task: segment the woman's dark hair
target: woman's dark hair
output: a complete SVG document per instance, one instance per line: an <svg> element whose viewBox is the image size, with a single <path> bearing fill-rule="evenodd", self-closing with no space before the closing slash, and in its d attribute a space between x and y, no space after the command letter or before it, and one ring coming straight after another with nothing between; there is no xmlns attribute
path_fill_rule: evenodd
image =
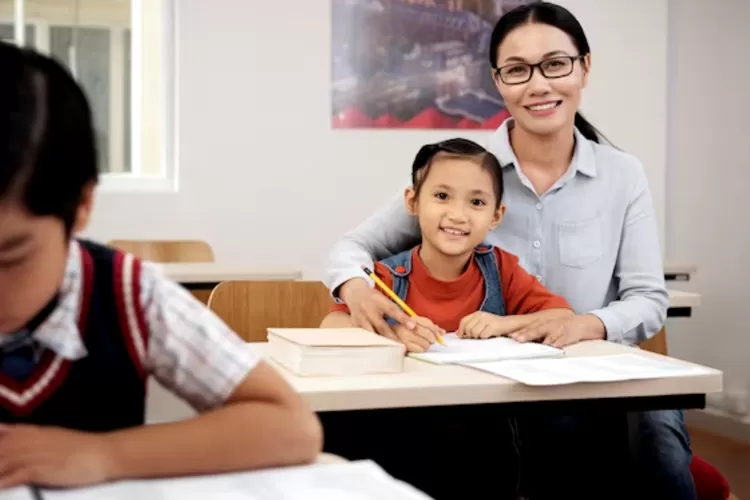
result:
<svg viewBox="0 0 750 500"><path fill-rule="evenodd" d="M530 23L538 23L550 25L563 31L569 35L580 55L586 55L590 53L589 44L582 26L573 14L563 7L549 2L537 2L519 6L507 12L499 19L492 32L489 56L491 67L497 69L499 47L509 33L520 26ZM604 136L591 124L586 120L580 112L576 112L574 124L583 136L592 141L599 143Z"/></svg>
<svg viewBox="0 0 750 500"><path fill-rule="evenodd" d="M496 198L495 203L495 209L501 205L504 189L502 168L496 156L480 145L467 139L459 138L454 138L421 147L414 160L412 170L412 183L414 191L418 195L436 158L467 158L476 161L481 168L489 172L493 181L493 190Z"/></svg>
<svg viewBox="0 0 750 500"><path fill-rule="evenodd" d="M18 203L31 214L38 216L54 216L62 220L67 231L71 231L86 185L98 180L96 143L91 110L82 90L67 70L60 63L31 50L0 42L0 202L11 200Z"/></svg>

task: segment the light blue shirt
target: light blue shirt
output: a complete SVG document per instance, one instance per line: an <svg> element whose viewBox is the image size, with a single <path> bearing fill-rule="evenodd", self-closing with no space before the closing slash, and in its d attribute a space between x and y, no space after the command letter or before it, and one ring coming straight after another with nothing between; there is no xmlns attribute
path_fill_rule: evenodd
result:
<svg viewBox="0 0 750 500"><path fill-rule="evenodd" d="M510 118L490 138L488 149L496 155L503 167L507 213L502 223L486 237L486 241L518 256L522 266L553 292L564 297L577 313L593 313L605 324L608 340L634 345L655 335L663 327L669 302L664 278L655 212L643 166L635 157L609 146L594 143L575 131L575 150L569 169L545 194L538 195L520 168L509 139ZM332 250L325 278L326 284L332 291L353 277L362 277L361 266L414 246L420 237L416 218L407 213L401 194L337 242Z"/></svg>

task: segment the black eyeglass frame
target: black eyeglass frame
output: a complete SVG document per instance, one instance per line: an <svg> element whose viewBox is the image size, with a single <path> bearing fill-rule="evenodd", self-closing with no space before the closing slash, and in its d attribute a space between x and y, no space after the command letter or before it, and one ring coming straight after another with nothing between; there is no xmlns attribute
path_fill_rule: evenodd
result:
<svg viewBox="0 0 750 500"><path fill-rule="evenodd" d="M569 56L556 56L540 61L539 63L533 64L522 62L516 62L493 68L495 77L500 79L500 81L506 85L518 85L527 83L533 76L535 69L538 69L543 76L548 79L554 79L563 78L572 74L576 62L585 58L587 54L581 54L583 55ZM501 73L503 68L518 65L525 65L529 67L530 71L527 79L521 81L510 83L504 80ZM564 74L553 76L547 76L542 68L542 65L551 61L560 59L569 60L571 63L569 72Z"/></svg>

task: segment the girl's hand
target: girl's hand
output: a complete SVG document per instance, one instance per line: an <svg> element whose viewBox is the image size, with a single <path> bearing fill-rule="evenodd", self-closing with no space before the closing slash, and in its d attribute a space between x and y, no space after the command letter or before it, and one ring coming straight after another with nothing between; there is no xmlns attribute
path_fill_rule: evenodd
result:
<svg viewBox="0 0 750 500"><path fill-rule="evenodd" d="M606 333L604 325L598 317L590 314L583 314L537 322L510 335L510 337L520 342L537 341L557 347L563 347L586 340L606 339Z"/></svg>
<svg viewBox="0 0 750 500"><path fill-rule="evenodd" d="M380 292L371 288L365 280L360 278L354 278L341 286L340 295L348 307L352 321L356 327L362 328L379 334L392 340L401 341L393 327L388 324L385 319L386 316L392 318L404 328L413 331L417 326L415 321L406 314L402 309Z"/></svg>
<svg viewBox="0 0 750 500"><path fill-rule="evenodd" d="M456 335L459 338L487 339L489 338L507 335L519 329L520 325L517 316L500 316L482 311L478 311L468 315L461 319Z"/></svg>
<svg viewBox="0 0 750 500"><path fill-rule="evenodd" d="M113 479L113 458L105 436L101 434L91 434L52 427L42 427L27 425L0 425L0 489L30 484L55 487L74 487L96 484Z"/></svg>
<svg viewBox="0 0 750 500"><path fill-rule="evenodd" d="M433 344L437 341L437 335L444 335L445 331L436 325L429 319L421 317L413 318L417 326L413 330L406 328L401 325L396 325L395 330L398 340L406 346L408 352L413 352L418 353L425 352Z"/></svg>

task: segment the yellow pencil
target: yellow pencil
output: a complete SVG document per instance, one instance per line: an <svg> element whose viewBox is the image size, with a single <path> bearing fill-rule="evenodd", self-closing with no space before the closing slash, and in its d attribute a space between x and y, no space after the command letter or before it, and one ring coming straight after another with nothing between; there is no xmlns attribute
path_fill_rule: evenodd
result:
<svg viewBox="0 0 750 500"><path fill-rule="evenodd" d="M389 287L373 272L363 265L362 269L381 289L386 295L390 298L405 312L411 317L416 317L417 315L404 301L400 299L396 293ZM444 346L445 344L441 336L437 335L437 342Z"/></svg>

